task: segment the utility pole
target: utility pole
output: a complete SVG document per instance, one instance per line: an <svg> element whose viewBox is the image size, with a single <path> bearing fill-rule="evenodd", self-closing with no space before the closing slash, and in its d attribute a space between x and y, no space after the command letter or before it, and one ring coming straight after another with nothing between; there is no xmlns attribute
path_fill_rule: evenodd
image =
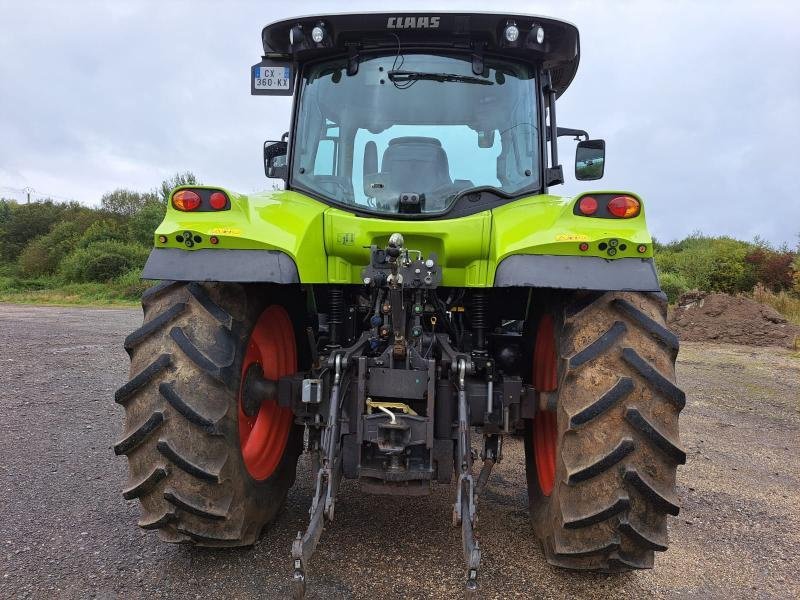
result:
<svg viewBox="0 0 800 600"><path fill-rule="evenodd" d="M26 193L27 197L27 201L28 205L30 203L30 199L31 193L35 191L34 189L29 186L22 189Z"/></svg>

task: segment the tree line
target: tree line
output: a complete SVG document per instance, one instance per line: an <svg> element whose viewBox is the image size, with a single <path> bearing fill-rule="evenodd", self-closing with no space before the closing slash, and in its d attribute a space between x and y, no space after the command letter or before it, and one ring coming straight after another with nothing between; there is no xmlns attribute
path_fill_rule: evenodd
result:
<svg viewBox="0 0 800 600"><path fill-rule="evenodd" d="M654 255L661 285L672 303L686 291L695 290L733 294L752 292L756 285L773 293L786 293L800 297L800 260L797 249L791 249L786 246L776 247L757 237L752 243L728 237L710 237L697 232L681 240L668 243L654 242Z"/></svg>
<svg viewBox="0 0 800 600"><path fill-rule="evenodd" d="M178 185L197 184L197 178L190 172L183 172L164 180L157 189L147 192L118 189L104 194L98 207L88 207L75 202L60 203L48 199L27 203L20 203L13 200L0 199L0 276L43 281L49 284L98 282L105 283L117 280L136 281L153 244L153 233L165 215L167 201L172 189Z"/></svg>

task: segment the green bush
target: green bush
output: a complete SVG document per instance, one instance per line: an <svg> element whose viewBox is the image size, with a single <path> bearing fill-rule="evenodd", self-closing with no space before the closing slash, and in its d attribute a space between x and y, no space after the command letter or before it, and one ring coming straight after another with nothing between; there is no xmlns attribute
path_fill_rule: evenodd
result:
<svg viewBox="0 0 800 600"><path fill-rule="evenodd" d="M116 216L124 218L128 218L132 217L143 209L146 205L154 202L158 202L158 197L154 192L142 193L124 189L118 189L111 192L105 193L101 199L101 205L103 209Z"/></svg>
<svg viewBox="0 0 800 600"><path fill-rule="evenodd" d="M114 286L122 297L135 300L139 300L145 291L157 282L141 279L141 269L134 269L117 278L114 282Z"/></svg>
<svg viewBox="0 0 800 600"><path fill-rule="evenodd" d="M146 246L152 246L153 242L154 231L160 224L164 217L166 210L166 206L159 202L150 202L144 206L134 215L130 219L128 223L128 230L130 239Z"/></svg>
<svg viewBox="0 0 800 600"><path fill-rule="evenodd" d="M725 243L715 243L710 246L711 264L708 274L708 283L706 289L710 291L719 291L731 294L750 291L757 281L756 272L744 260L749 249L741 243L726 239Z"/></svg>
<svg viewBox="0 0 800 600"><path fill-rule="evenodd" d="M77 244L78 248L85 249L100 242L115 241L126 243L128 237L124 228L117 221L106 219L102 219L94 222L86 229Z"/></svg>
<svg viewBox="0 0 800 600"><path fill-rule="evenodd" d="M716 238L704 237L698 234L693 235L681 241L659 246L659 250L655 254L656 264L661 274L671 273L680 276L691 289L732 293L750 291L757 281L757 273L755 267L744 259L752 250L755 245L725 237Z"/></svg>
<svg viewBox="0 0 800 600"><path fill-rule="evenodd" d="M27 244L34 239L47 233L61 218L65 207L49 201L21 204L11 202L5 203L4 216L0 224L0 258L10 261L16 260Z"/></svg>
<svg viewBox="0 0 800 600"><path fill-rule="evenodd" d="M149 254L149 249L136 244L126 243L116 240L106 240L93 243L86 247L80 247L62 261L61 266L61 275L68 282L105 282L121 276L133 270L142 268Z"/></svg>
<svg viewBox="0 0 800 600"><path fill-rule="evenodd" d="M674 304L682 294L688 291L690 287L686 279L676 273L667 272L660 274L659 279L662 291L667 295L670 304Z"/></svg>
<svg viewBox="0 0 800 600"><path fill-rule="evenodd" d="M18 258L19 272L23 277L38 277L56 272L60 261L75 248L81 236L80 226L70 221L64 221L55 225L48 234L39 237L28 243Z"/></svg>

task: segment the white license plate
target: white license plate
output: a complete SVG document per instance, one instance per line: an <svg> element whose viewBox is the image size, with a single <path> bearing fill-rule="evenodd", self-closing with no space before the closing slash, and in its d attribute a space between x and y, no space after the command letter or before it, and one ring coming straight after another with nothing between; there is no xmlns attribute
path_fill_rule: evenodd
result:
<svg viewBox="0 0 800 600"><path fill-rule="evenodd" d="M270 66L268 67L255 67L253 70L254 88L258 90L289 90L291 81L291 68L287 66Z"/></svg>

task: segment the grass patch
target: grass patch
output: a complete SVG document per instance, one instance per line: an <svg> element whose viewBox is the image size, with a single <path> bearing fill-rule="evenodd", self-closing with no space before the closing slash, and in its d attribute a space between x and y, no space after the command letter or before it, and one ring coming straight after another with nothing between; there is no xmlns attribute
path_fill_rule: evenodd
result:
<svg viewBox="0 0 800 600"><path fill-rule="evenodd" d="M113 306L137 306L143 292L155 282L140 282L137 270L105 283L90 282L86 283L65 283L54 277L44 277L33 279L27 279L0 273L0 302L35 304Z"/></svg>
<svg viewBox="0 0 800 600"><path fill-rule="evenodd" d="M776 293L760 285L756 285L753 291L753 299L759 302L770 306L786 318L790 322L800 326L800 298L783 291Z"/></svg>

